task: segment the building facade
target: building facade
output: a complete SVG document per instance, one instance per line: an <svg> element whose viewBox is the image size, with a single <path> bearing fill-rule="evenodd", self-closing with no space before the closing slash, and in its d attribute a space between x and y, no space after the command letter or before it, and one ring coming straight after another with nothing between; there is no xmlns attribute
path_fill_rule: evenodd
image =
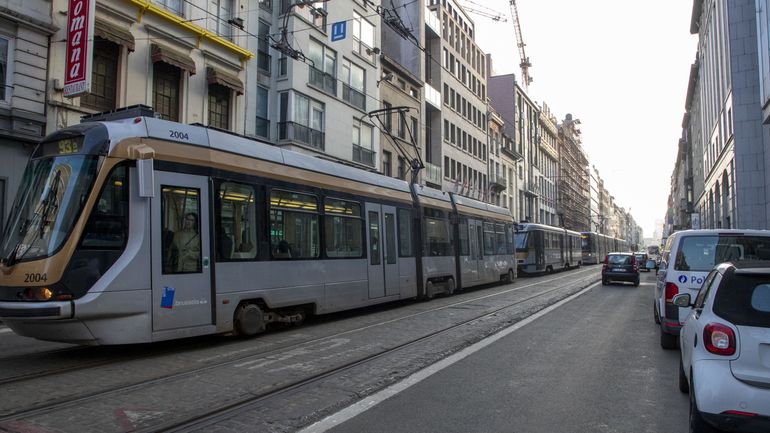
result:
<svg viewBox="0 0 770 433"><path fill-rule="evenodd" d="M556 204L556 182L558 178L558 130L556 117L552 114L548 105L544 103L539 111L537 139L539 143L537 159L539 160L540 174L537 179L537 183L540 194L538 202L539 206L538 218L541 223L551 225L557 225Z"/></svg>
<svg viewBox="0 0 770 433"><path fill-rule="evenodd" d="M725 228L768 229L767 207L768 197L765 176L765 161L767 157L767 141L762 126L762 111L760 103L760 73L758 61L757 15L754 0L705 0L694 2L690 33L698 34L697 77L694 90L697 95L697 106L690 108L690 116L698 116L693 125L699 128L698 134L691 134L693 152L702 152L703 164L703 178L694 178L695 183L703 182L703 191L694 201L703 228ZM672 202L675 210L678 203Z"/></svg>
<svg viewBox="0 0 770 433"><path fill-rule="evenodd" d="M589 196L588 161L581 143L580 121L573 118L572 114L567 114L565 118L559 125L559 172L557 196L557 213L560 217L562 226L568 229L582 232L589 231Z"/></svg>
<svg viewBox="0 0 770 433"><path fill-rule="evenodd" d="M33 0L21 2L5 0L0 2L0 81L0 154L0 233L2 233L4 221L9 212L16 192L19 188L24 168L34 146L46 133L46 90L47 69L51 37L56 30L51 17L51 3L47 1Z"/></svg>

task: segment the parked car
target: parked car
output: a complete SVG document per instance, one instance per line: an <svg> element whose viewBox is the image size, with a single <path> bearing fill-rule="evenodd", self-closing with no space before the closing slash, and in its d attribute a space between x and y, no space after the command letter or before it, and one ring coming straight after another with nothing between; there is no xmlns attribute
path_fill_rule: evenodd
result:
<svg viewBox="0 0 770 433"><path fill-rule="evenodd" d="M770 432L770 261L723 263L710 272L693 303L690 293L681 293L673 297L673 304L688 310L679 337L681 350L679 380L679 387L682 392L690 394L690 432L728 431L733 432Z"/></svg>
<svg viewBox="0 0 770 433"><path fill-rule="evenodd" d="M637 262L639 266L640 271L645 271L645 272L649 271L649 270L646 265L648 260L648 256L647 253L643 252L635 252L634 254Z"/></svg>
<svg viewBox="0 0 770 433"><path fill-rule="evenodd" d="M653 312L655 322L660 324L660 345L666 349L676 349L682 322L689 310L675 306L672 302L674 296L680 293L688 293L694 298L709 272L719 263L740 260L770 260L770 230L749 230L721 229L719 230L690 230L675 232L668 237L661 254L662 258L657 277Z"/></svg>
<svg viewBox="0 0 770 433"><path fill-rule="evenodd" d="M626 252L613 252L606 255L602 268L602 284L607 285L611 282L632 282L634 286L638 286L640 282L639 265L634 254Z"/></svg>

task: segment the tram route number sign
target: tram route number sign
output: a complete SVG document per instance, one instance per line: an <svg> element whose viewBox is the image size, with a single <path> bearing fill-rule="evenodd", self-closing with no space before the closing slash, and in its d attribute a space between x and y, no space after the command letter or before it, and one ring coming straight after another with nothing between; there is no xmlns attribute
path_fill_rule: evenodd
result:
<svg viewBox="0 0 770 433"><path fill-rule="evenodd" d="M66 33L66 48L65 71L63 93L65 97L73 97L90 92L93 42L95 6L96 0L68 0L68 13Z"/></svg>

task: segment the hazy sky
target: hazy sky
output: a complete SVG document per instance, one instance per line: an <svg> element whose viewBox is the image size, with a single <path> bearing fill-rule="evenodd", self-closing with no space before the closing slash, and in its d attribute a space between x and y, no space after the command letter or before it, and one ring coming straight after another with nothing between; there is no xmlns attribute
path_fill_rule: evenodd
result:
<svg viewBox="0 0 770 433"><path fill-rule="evenodd" d="M560 121L568 113L581 120L583 143L591 164L596 167L617 204L630 210L637 223L643 228L645 237L652 237L655 220L662 220L665 215L671 175L675 162L690 68L696 56L697 35L689 34L692 0L649 0L643 1L617 0L516 0L527 54L532 64L530 74L534 79L528 94L539 103L545 102ZM504 13L509 22L495 22L479 15L469 14L476 24L477 42L484 51L492 54L494 74L514 73L520 77L519 57L508 0L459 0L462 5L481 10L481 5Z"/></svg>

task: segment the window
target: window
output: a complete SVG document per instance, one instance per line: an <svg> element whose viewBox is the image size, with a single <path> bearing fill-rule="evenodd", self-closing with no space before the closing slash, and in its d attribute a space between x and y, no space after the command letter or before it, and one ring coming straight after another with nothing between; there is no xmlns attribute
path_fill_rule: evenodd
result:
<svg viewBox="0 0 770 433"><path fill-rule="evenodd" d="M370 261L370 265L381 265L380 248L380 242L381 238L380 233L379 212L369 211L368 215L369 223L369 234L370 246L369 251Z"/></svg>
<svg viewBox="0 0 770 433"><path fill-rule="evenodd" d="M208 89L209 93L208 102L208 111L209 125L215 127L222 129L230 129L230 106L231 90L224 86L217 84L210 84Z"/></svg>
<svg viewBox="0 0 770 433"><path fill-rule="evenodd" d="M277 190L272 190L270 197L270 226L271 254L274 259L285 259L296 258L303 259L318 258L320 246L318 207L317 198L311 195Z"/></svg>
<svg viewBox="0 0 770 433"><path fill-rule="evenodd" d="M401 156L399 156L398 159L398 173L397 177L400 179L404 180L406 176L407 168L407 163L405 159Z"/></svg>
<svg viewBox="0 0 770 433"><path fill-rule="evenodd" d="M366 102L365 91L365 70L346 59L343 63L343 99L352 105L365 111Z"/></svg>
<svg viewBox="0 0 770 433"><path fill-rule="evenodd" d="M398 125L397 134L398 138L405 139L406 135L406 121L404 113L400 112L398 114Z"/></svg>
<svg viewBox="0 0 770 433"><path fill-rule="evenodd" d="M459 240L460 256L466 256L470 255L469 248L469 228L467 219L463 218L459 222L458 226Z"/></svg>
<svg viewBox="0 0 770 433"><path fill-rule="evenodd" d="M714 300L714 313L737 326L764 328L770 327L770 286L766 277L756 276L741 276L733 275L728 283L721 283Z"/></svg>
<svg viewBox="0 0 770 433"><path fill-rule="evenodd" d="M0 37L0 101L10 101L10 92L7 90L11 88L11 76L9 68L10 61L9 60L9 56L12 51L10 41L4 37ZM5 216L0 212L0 221Z"/></svg>
<svg viewBox="0 0 770 433"><path fill-rule="evenodd" d="M269 42L270 24L260 20L258 27L258 42L257 65L258 69L265 74L269 75L271 71L271 57L269 53Z"/></svg>
<svg viewBox="0 0 770 433"><path fill-rule="evenodd" d="M330 49L316 40L311 39L309 45L309 53L308 57L311 62L309 68L309 84L318 88L323 91L336 96L336 52Z"/></svg>
<svg viewBox="0 0 770 433"><path fill-rule="evenodd" d="M163 274L198 273L202 271L201 263L200 212L200 205L199 201L200 193L199 189L176 186L170 186L162 185L161 190L161 224L162 270Z"/></svg>
<svg viewBox="0 0 770 433"><path fill-rule="evenodd" d="M354 124L352 128L353 161L363 163L372 166L375 164L375 153L371 150L372 146L372 127L365 124Z"/></svg>
<svg viewBox="0 0 770 433"><path fill-rule="evenodd" d="M501 255L506 254L507 250L506 243L506 235L505 226L502 224L495 224L495 234L496 250L496 254Z"/></svg>
<svg viewBox="0 0 770 433"><path fill-rule="evenodd" d="M318 29L325 31L327 13L326 8L326 4L324 1L313 2L306 7L294 7L294 13L300 16L309 22ZM292 3L301 3L297 1L292 1Z"/></svg>
<svg viewBox="0 0 770 433"><path fill-rule="evenodd" d="M215 32L219 36L232 40L233 36L233 32L232 25L229 21L234 17L234 0L209 0L209 10L207 15L208 29Z"/></svg>
<svg viewBox="0 0 770 433"><path fill-rule="evenodd" d="M449 256L453 255L453 239L450 222L446 219L444 212L430 209L425 209L426 215L424 219L426 256Z"/></svg>
<svg viewBox="0 0 770 433"><path fill-rule="evenodd" d="M2 236L4 228L3 223L5 219L5 208L6 186L6 179L0 177L0 236Z"/></svg>
<svg viewBox="0 0 770 433"><path fill-rule="evenodd" d="M126 242L128 227L128 193L127 170L125 164L114 168L105 183L93 209L85 228L80 247L91 249L122 249ZM2 210L2 194L0 190L0 213Z"/></svg>
<svg viewBox="0 0 770 433"><path fill-rule="evenodd" d="M387 110L384 114L385 117L384 124L386 131L391 131L392 129L392 116L390 111L389 111L392 107L392 105L388 102L384 101L383 104L383 108Z"/></svg>
<svg viewBox="0 0 770 433"><path fill-rule="evenodd" d="M256 131L256 135L269 139L270 135L270 124L268 108L268 89L261 86L257 86Z"/></svg>
<svg viewBox="0 0 770 433"><path fill-rule="evenodd" d="M160 5L164 7L165 9L170 11L178 15L183 16L183 10L182 8L183 0L155 0L155 3Z"/></svg>
<svg viewBox="0 0 770 433"><path fill-rule="evenodd" d="M373 62L375 60L373 52L367 53L367 49L371 49L375 44L375 39L374 26L357 13L353 12L353 32L354 50L355 52Z"/></svg>
<svg viewBox="0 0 770 433"><path fill-rule="evenodd" d="M399 244L399 257L410 257L413 255L412 242L412 230L411 232L412 222L411 211L406 209L398 209L398 222Z"/></svg>
<svg viewBox="0 0 770 433"><path fill-rule="evenodd" d="M117 74L120 49L118 45L96 36L94 39L93 48L91 91L80 98L81 106L99 111L106 111L116 109L117 91Z"/></svg>
<svg viewBox="0 0 770 433"><path fill-rule="evenodd" d="M395 215L390 213L384 213L384 219L386 235L386 246L385 250L386 262L388 264L396 264L397 260L396 247L395 216Z"/></svg>
<svg viewBox="0 0 770 433"><path fill-rule="evenodd" d="M484 246L483 250L485 255L491 255L495 254L495 234L493 224L489 223L483 223L483 231L484 235L483 240Z"/></svg>
<svg viewBox="0 0 770 433"><path fill-rule="evenodd" d="M155 62L153 65L153 105L155 112L159 114L163 120L179 121L181 70L164 62Z"/></svg>
<svg viewBox="0 0 770 433"><path fill-rule="evenodd" d="M327 257L334 258L338 257L353 258L359 258L363 256L362 241L362 224L360 204L353 202L335 199L326 199L324 207L325 214L325 249Z"/></svg>
<svg viewBox="0 0 770 433"><path fill-rule="evenodd" d="M419 146L418 119L417 118L412 116L411 119L411 135L415 146Z"/></svg>
<svg viewBox="0 0 770 433"><path fill-rule="evenodd" d="M324 125L324 105L303 95L292 92L294 106L293 111L292 121L288 118L290 114L289 109L289 92L280 94L279 119L280 117L279 130L279 139L284 140L294 140L323 150L325 139L323 131Z"/></svg>
<svg viewBox="0 0 770 433"><path fill-rule="evenodd" d="M254 187L238 183L224 182L219 187L217 199L217 215L216 252L218 260L247 259L255 259L257 254L257 228L255 199L256 195Z"/></svg>
<svg viewBox="0 0 770 433"><path fill-rule="evenodd" d="M383 174L387 176L392 177L392 156L391 152L387 151L383 151Z"/></svg>

